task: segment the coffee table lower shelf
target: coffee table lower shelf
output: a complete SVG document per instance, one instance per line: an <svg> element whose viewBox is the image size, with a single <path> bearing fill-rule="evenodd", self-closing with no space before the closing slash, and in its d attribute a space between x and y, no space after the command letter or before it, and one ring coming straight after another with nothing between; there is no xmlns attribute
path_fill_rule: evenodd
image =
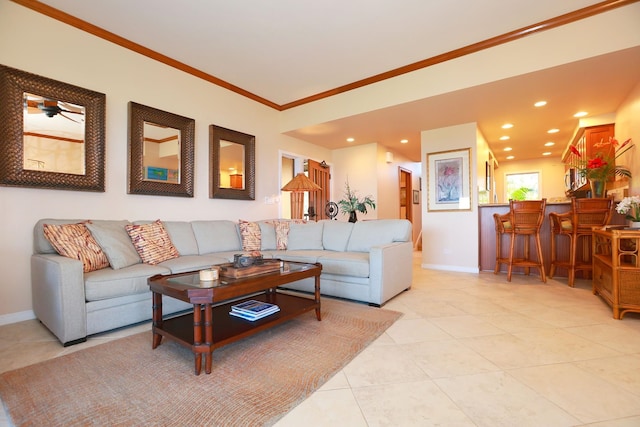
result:
<svg viewBox="0 0 640 427"><path fill-rule="evenodd" d="M195 333L194 317L193 312L162 320L161 324L153 326L154 337L158 335L169 339L191 348L196 356L196 374L199 374L202 353L206 358L205 369L208 374L211 370L211 354L215 349L249 336L282 323L309 311L316 310L316 317L320 321L319 305L313 299L277 292L269 292L248 297L228 303L212 306L212 319L211 324L212 342L206 342L207 328L206 316L203 312L200 317L203 328L201 343L195 343L194 337ZM255 321L247 320L230 315L231 306L250 299L268 302L280 306L280 311ZM206 304L203 304L202 312L206 311ZM156 343L160 344L160 337Z"/></svg>

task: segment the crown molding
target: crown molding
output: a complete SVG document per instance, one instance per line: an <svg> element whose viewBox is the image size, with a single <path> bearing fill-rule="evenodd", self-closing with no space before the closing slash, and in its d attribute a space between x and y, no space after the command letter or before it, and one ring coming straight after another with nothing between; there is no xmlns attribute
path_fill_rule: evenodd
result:
<svg viewBox="0 0 640 427"><path fill-rule="evenodd" d="M531 25L457 49L407 65L284 104L278 104L167 56L138 44L36 0L10 0L18 4L125 48L236 93L264 105L280 111L286 110L396 77L405 74L516 40L574 22L621 7L636 3L640 0L608 0Z"/></svg>

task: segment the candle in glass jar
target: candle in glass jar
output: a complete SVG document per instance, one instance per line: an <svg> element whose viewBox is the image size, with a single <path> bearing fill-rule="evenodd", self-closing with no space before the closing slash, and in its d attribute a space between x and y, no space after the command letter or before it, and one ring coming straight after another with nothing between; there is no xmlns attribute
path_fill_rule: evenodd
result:
<svg viewBox="0 0 640 427"><path fill-rule="evenodd" d="M201 270L199 273L201 282L202 281L211 281L216 280L218 275L218 271L216 270Z"/></svg>

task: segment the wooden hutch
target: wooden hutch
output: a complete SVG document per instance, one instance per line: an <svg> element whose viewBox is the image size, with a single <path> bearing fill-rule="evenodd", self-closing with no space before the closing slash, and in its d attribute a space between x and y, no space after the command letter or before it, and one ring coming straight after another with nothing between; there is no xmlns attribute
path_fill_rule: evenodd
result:
<svg viewBox="0 0 640 427"><path fill-rule="evenodd" d="M595 146L599 143L607 141L615 136L615 127L614 123L582 128L579 130L571 144L575 147L581 156L578 156L568 149L562 160L565 165L565 169L566 173L565 177L566 193L569 197L574 196L578 197L582 192L584 195L589 188L589 183L585 177L581 177L578 171L581 164L585 160L594 158L599 153L614 159L615 150L613 146L609 145L603 148Z"/></svg>

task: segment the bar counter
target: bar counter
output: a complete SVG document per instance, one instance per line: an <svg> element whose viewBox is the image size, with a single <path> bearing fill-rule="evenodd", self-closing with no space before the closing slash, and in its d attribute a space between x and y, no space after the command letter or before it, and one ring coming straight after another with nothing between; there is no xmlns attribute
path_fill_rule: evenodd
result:
<svg viewBox="0 0 640 427"><path fill-rule="evenodd" d="M480 271L493 271L495 267L496 253L496 232L493 214L497 213L501 215L509 212L509 203L505 204L489 204L479 205L479 228L480 232L479 241L479 265ZM545 217L542 224L540 235L545 273L549 274L551 258L551 237L549 216L550 212L563 213L571 211L571 202L547 202L545 210ZM570 238L562 237L557 239L557 247L558 259L569 259ZM625 224L624 216L619 214L614 209L610 224ZM502 251L503 256L508 256L509 248L509 237L503 234ZM567 271L563 268L557 268L554 277L568 277ZM525 237L518 237L516 247L518 253L521 248ZM531 269L531 275L538 275L537 269ZM534 254L534 243L532 238L531 245L531 253ZM506 272L508 266L502 265L500 271ZM514 272L521 273L523 269L514 267ZM580 245L585 241L589 239L581 239ZM576 277L580 277L581 272L578 272ZM591 250L589 245L585 250Z"/></svg>

